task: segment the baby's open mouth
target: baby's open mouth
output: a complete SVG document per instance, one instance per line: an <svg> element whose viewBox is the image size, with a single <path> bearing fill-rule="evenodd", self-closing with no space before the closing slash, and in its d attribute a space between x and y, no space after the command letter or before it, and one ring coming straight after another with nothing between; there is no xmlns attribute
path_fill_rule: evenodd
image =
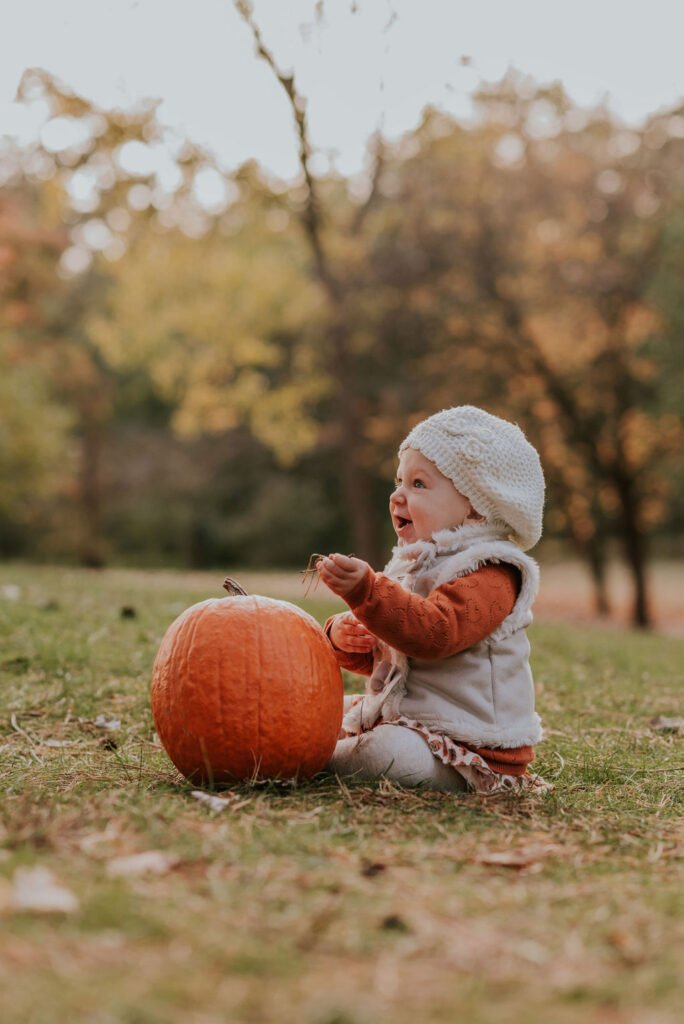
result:
<svg viewBox="0 0 684 1024"><path fill-rule="evenodd" d="M406 527L412 525L412 520L405 517L400 516L396 516L397 529L400 534Z"/></svg>

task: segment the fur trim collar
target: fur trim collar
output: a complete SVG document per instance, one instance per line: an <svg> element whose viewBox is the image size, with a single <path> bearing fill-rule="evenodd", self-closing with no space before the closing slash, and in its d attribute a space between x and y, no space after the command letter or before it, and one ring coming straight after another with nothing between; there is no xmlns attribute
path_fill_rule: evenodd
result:
<svg viewBox="0 0 684 1024"><path fill-rule="evenodd" d="M400 558L402 562L411 562L425 558L427 555L438 556L457 553L475 542L498 540L509 541L507 528L486 522L474 522L434 532L431 540L420 540L410 543L399 541L393 550L390 562Z"/></svg>

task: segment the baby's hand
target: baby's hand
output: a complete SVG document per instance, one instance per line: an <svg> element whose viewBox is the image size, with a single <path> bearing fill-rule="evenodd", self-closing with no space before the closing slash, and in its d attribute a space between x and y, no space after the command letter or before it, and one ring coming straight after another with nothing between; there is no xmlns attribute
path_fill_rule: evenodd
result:
<svg viewBox="0 0 684 1024"><path fill-rule="evenodd" d="M330 637L336 648L348 653L369 653L374 646L375 638L354 616L350 611L339 615L334 618L330 631Z"/></svg>
<svg viewBox="0 0 684 1024"><path fill-rule="evenodd" d="M335 553L317 560L316 567L320 577L327 586L340 597L345 598L357 585L363 579L370 567L367 562L351 556Z"/></svg>

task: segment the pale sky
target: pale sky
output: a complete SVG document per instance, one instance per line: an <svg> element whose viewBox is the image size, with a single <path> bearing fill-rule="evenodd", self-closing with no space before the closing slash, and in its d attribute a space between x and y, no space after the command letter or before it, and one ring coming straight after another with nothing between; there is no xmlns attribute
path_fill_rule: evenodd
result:
<svg viewBox="0 0 684 1024"><path fill-rule="evenodd" d="M308 98L311 141L318 153L318 169L325 170L331 157L337 169L351 175L362 169L368 136L379 127L392 138L415 126L425 105L431 103L467 119L471 112L470 94L480 80L499 80L511 64L541 83L561 79L575 102L590 107L603 100L627 122L638 124L646 115L684 99L684 2L677 0L361 0L324 0L322 20L315 19L316 0L255 0L255 13L266 41L282 67L294 70L299 91ZM20 115L13 98L25 67L44 66L76 91L105 107L125 106L142 97L161 98L160 120L214 151L227 171L252 157L284 180L297 174L296 142L289 107L269 68L255 56L251 36L229 0L0 0L0 132L28 140L40 130L41 111ZM460 57L470 56L472 64L463 66Z"/></svg>

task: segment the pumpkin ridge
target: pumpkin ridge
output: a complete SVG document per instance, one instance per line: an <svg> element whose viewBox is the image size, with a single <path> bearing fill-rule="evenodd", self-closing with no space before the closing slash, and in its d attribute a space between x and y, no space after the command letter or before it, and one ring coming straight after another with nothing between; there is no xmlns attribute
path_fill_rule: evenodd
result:
<svg viewBox="0 0 684 1024"><path fill-rule="evenodd" d="M288 691L287 698L285 703L286 709L287 726L286 730L285 757L285 762L289 770L290 760L290 754L292 743L292 695ZM285 635L287 662L294 665L296 662L292 657L292 648L290 635L288 631Z"/></svg>
<svg viewBox="0 0 684 1024"><path fill-rule="evenodd" d="M204 639L199 649L204 662L210 659L214 650L218 647L220 653L221 645L216 643L216 601L222 599L212 599L207 601L196 621L196 629L200 628L208 634L208 643ZM197 737L201 747L202 757L209 780L212 787L215 782L211 768L211 762L213 755L213 743L209 737ZM222 698L222 689L219 678L214 673L214 680L218 682L214 689L213 697L218 690L218 700L220 713L218 717L218 724L221 736L223 731ZM200 695L204 701L204 693L200 690ZM195 636L193 632L192 642L195 643Z"/></svg>
<svg viewBox="0 0 684 1024"><path fill-rule="evenodd" d="M250 734L250 726L251 704L248 711L248 702L251 696L252 670L251 659L244 663L244 633L247 627L244 604L249 601L254 608L257 599L251 595L234 595L229 598L232 618L232 634L241 638L237 651L240 657L236 658L232 648L222 649L222 655L230 653L231 659L228 665L228 677L232 682L232 689L221 696L227 700L229 719L229 726L236 730L243 743ZM222 750L230 751L230 738L224 731L221 739ZM227 755L227 761L231 766L231 777L237 769L232 753ZM221 714L223 715L225 707L221 704ZM224 663L222 657L221 668Z"/></svg>
<svg viewBox="0 0 684 1024"><path fill-rule="evenodd" d="M216 664L214 672L215 690L218 707L218 719L220 742L222 748L225 741L225 725L224 712L223 689L221 682L223 678L224 662L224 650L222 640L223 640L219 619L215 624L215 634L213 646L216 652Z"/></svg>
<svg viewBox="0 0 684 1024"><path fill-rule="evenodd" d="M213 786L214 782L213 773L211 769L210 756L206 748L211 746L203 739L202 748L203 759L206 763L207 774L209 775L210 786ZM213 604L205 606L198 618L197 626L201 628L201 620L206 619L206 626L210 623L213 617L211 613L213 610ZM209 652L204 650L205 645L203 642L202 647L202 653L206 659L211 656ZM210 649L214 645L210 643ZM193 644L195 640L193 633ZM211 630L209 634L211 638Z"/></svg>
<svg viewBox="0 0 684 1024"><path fill-rule="evenodd" d="M194 645L195 639L195 635L200 624L200 619L204 613L204 607L199 614L190 617L189 625L186 620L182 625L180 632L182 642L183 666L182 678L189 681L189 694L187 693L188 687L187 682L184 684L182 697L184 701L193 694L193 677L190 673L190 655ZM192 734L185 725L183 730L185 737L185 747L194 738ZM203 759L206 760L206 753Z"/></svg>
<svg viewBox="0 0 684 1024"><path fill-rule="evenodd" d="M257 749L254 753L255 759L255 776L259 773L261 761L261 752L263 747L262 730L262 715L261 711L262 705L262 667L261 636L261 608L259 602L255 601L256 612L255 617L255 631L256 643L253 645L257 653L258 686L257 703Z"/></svg>
<svg viewBox="0 0 684 1024"><path fill-rule="evenodd" d="M189 654L192 644L192 638L197 627L199 616L197 616L183 622L179 631L179 638L181 641L181 649L183 661L183 668L182 675L178 673L179 677L187 680L189 672L190 658ZM189 735L186 725L183 731L186 737ZM184 691L183 696L183 700L187 699L187 695ZM184 684L183 690L187 691L187 684Z"/></svg>
<svg viewBox="0 0 684 1024"><path fill-rule="evenodd" d="M258 597L250 594L249 599L250 613L246 622L241 620L241 626L249 630L248 657L246 663L248 670L243 674L246 682L245 691L245 699L249 701L251 726L244 734L246 741L246 748L245 753L251 755L252 765L250 769L251 777L256 777L258 768L259 752L261 744L260 739L261 704L260 663L261 655L258 642L259 632L259 613L260 603Z"/></svg>

